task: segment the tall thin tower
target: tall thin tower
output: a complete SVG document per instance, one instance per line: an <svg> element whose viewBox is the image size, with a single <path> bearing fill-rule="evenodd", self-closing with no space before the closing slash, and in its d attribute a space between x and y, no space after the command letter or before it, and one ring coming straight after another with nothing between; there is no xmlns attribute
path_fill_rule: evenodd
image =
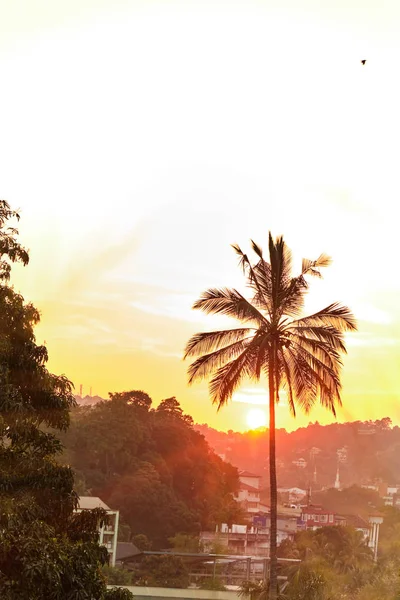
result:
<svg viewBox="0 0 400 600"><path fill-rule="evenodd" d="M80 384L80 397L82 397L82 391L83 387L82 389L82 384Z"/></svg>
<svg viewBox="0 0 400 600"><path fill-rule="evenodd" d="M335 482L334 487L335 489L340 490L340 478L339 467L339 463L337 466L337 470Z"/></svg>

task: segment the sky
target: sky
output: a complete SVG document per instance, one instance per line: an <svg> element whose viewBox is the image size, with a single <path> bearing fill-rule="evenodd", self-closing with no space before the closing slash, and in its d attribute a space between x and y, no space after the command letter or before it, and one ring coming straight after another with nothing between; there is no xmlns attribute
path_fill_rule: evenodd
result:
<svg viewBox="0 0 400 600"><path fill-rule="evenodd" d="M174 395L197 422L225 430L244 430L261 422L267 405L267 386L245 386L219 414L209 401L206 382L188 388L183 349L191 334L226 324L191 310L192 302L210 286L244 287L231 243L247 248L251 237L266 248L268 232L283 234L299 266L302 257L316 258L323 251L334 258L322 282L314 282L306 308L312 310L337 300L350 306L358 319L359 331L347 338L348 350L343 369L343 407L338 414L339 421L388 417L400 425L399 371L400 355L400 281L397 276L398 254L400 91L397 74L400 61L400 4L395 1L233 0L138 1L120 0L0 0L0 68L1 94L0 195L21 212L20 241L30 249L30 266L14 268L13 285L43 313L36 337L49 348L51 371L68 375L78 389L105 397L111 392L133 389L145 389L155 401ZM331 422L333 417L321 409L292 420L283 396L277 411L277 426L292 429L312 421Z"/></svg>

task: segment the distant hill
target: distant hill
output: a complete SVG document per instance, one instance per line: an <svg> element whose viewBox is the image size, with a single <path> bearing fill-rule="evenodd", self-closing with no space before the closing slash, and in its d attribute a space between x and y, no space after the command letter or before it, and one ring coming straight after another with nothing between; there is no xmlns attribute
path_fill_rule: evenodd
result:
<svg viewBox="0 0 400 600"><path fill-rule="evenodd" d="M340 483L342 487L383 482L392 485L400 484L400 463L398 459L400 448L400 428L396 426L392 427L390 417L375 421L338 423L323 426L316 422L288 433L283 428L276 431L278 486L283 487L299 487L306 490L310 485L315 491L324 487L333 487L339 466ZM194 426L198 431L203 434L210 445L220 456L240 469L253 471L262 476L263 486L268 487L268 471L269 437L267 428L241 433L231 431L222 433L204 424Z"/></svg>
<svg viewBox="0 0 400 600"><path fill-rule="evenodd" d="M391 419L387 417L376 421L359 421L321 425L317 422L291 432L281 429L276 431L277 451L277 470L279 487L298 487L305 490L310 487L315 491L334 486L338 467L341 486L386 483L390 485L400 484L400 462L398 458L400 450L400 428L391 424ZM203 435L208 443L219 456L239 469L248 470L261 475L263 488L268 487L269 471L268 465L269 445L268 429L262 428L243 433L231 431L223 432L212 428L205 424L195 424L193 428ZM78 406L93 406L102 401L108 400L96 395L83 397L76 395Z"/></svg>
<svg viewBox="0 0 400 600"><path fill-rule="evenodd" d="M106 399L96 395L97 396L91 396L87 395L83 397L82 397L78 395L74 395L75 398L79 406L89 406L97 404L98 402L106 400Z"/></svg>

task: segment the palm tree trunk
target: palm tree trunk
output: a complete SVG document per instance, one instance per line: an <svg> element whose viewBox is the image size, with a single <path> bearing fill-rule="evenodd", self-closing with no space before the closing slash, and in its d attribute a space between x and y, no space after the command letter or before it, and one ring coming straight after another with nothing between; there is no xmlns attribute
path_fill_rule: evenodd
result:
<svg viewBox="0 0 400 600"><path fill-rule="evenodd" d="M269 592L269 600L275 600L277 597L277 489L276 466L275 426L275 397L276 393L275 378L275 370L276 364L275 347L271 352L269 364L269 460L270 482L270 569Z"/></svg>

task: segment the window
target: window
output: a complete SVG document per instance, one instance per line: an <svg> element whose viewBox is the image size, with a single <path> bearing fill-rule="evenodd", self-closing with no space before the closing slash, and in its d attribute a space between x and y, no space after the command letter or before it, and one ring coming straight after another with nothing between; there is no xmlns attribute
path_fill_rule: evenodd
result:
<svg viewBox="0 0 400 600"><path fill-rule="evenodd" d="M332 523L333 523L334 517L333 519L333 514L330 514L329 517L329 522Z"/></svg>
<svg viewBox="0 0 400 600"><path fill-rule="evenodd" d="M319 515L314 515L314 520L315 522L319 522Z"/></svg>
<svg viewBox="0 0 400 600"><path fill-rule="evenodd" d="M326 515L321 515L320 519L320 523L321 522L325 523L328 522L328 516Z"/></svg>

